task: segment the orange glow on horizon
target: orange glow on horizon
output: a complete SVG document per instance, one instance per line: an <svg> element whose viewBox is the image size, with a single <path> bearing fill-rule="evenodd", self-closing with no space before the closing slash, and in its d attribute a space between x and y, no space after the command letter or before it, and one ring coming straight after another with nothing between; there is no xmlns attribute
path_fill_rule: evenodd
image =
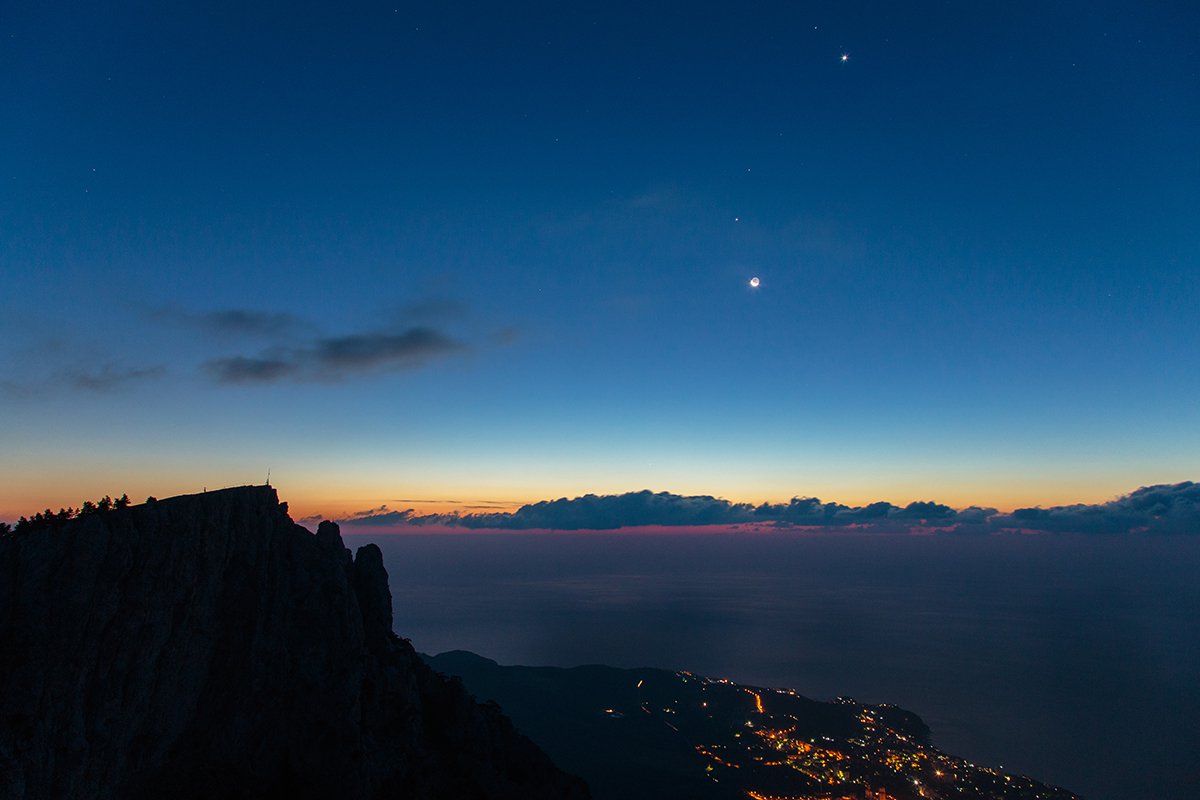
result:
<svg viewBox="0 0 1200 800"><path fill-rule="evenodd" d="M817 496L822 502L834 502L853 507L883 500L902 507L913 501L935 501L959 510L975 504L1007 512L1016 508L1108 502L1147 484L1179 482L1187 476L1147 481L1089 480L1085 477L1057 480L988 481L976 476L972 482L921 489L910 486L879 487L875 492L869 486L832 483L802 491L755 494L750 491L721 492L705 486L640 487L615 485L602 480L597 487L553 486L542 489L505 484L487 485L433 486L428 483L401 491L380 484L404 485L404 480L360 480L361 475L322 475L310 473L272 481L282 501L288 502L290 515L297 520L316 517L344 519L370 511L404 511L411 508L416 515L510 513L527 504L590 494L609 495L648 489L682 495L709 495L736 503L786 503L793 497ZM45 476L15 474L0 482L0 519L9 521L49 508L78 507L83 501L126 492L136 504L151 495L162 498L230 486L262 483L266 475L254 480L237 480L245 476L222 474L198 478L178 470L164 470L152 476L125 474L98 475L92 472L62 475L52 482Z"/></svg>

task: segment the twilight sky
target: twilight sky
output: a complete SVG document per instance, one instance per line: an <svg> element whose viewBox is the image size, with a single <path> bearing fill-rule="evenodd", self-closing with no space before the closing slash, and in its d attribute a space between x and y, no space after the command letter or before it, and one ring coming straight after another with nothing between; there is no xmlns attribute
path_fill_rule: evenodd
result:
<svg viewBox="0 0 1200 800"><path fill-rule="evenodd" d="M272 479L298 515L413 507L424 513L647 488L755 503L808 495L848 504L921 500L1000 507L1104 501L1146 484L1180 482L1200 475L1200 13L1194 3L759 3L348 3L49 4L16 2L0 19L0 519L115 491L139 498Z"/></svg>

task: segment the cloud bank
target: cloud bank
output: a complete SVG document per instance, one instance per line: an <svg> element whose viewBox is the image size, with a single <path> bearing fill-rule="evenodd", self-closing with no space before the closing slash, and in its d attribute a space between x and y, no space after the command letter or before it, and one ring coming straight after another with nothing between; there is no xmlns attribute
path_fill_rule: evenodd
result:
<svg viewBox="0 0 1200 800"><path fill-rule="evenodd" d="M799 497L785 503L746 504L707 496L686 496L646 490L618 495L587 495L528 504L513 512L459 513L418 515L412 510L391 510L386 506L364 511L338 522L353 527L447 526L468 529L549 530L606 530L644 526L674 527L758 523L779 527L848 528L899 532L934 529L949 533L986 533L1006 531L1035 531L1089 533L1200 533L1200 484L1190 482L1144 487L1108 503L1019 509L1007 514L992 508L971 507L957 510L937 502L919 501L900 507L884 501L856 507Z"/></svg>
<svg viewBox="0 0 1200 800"><path fill-rule="evenodd" d="M1020 508L1010 514L993 516L988 522L993 526L1031 530L1090 533L1154 532L1159 533L1200 533L1200 484L1188 481L1171 485L1159 485L1140 488L1129 494L1104 504L1059 506L1048 508Z"/></svg>

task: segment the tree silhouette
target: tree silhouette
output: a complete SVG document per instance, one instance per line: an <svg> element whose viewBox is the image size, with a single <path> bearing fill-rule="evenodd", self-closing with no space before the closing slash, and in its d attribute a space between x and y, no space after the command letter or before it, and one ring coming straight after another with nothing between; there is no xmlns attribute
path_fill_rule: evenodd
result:
<svg viewBox="0 0 1200 800"><path fill-rule="evenodd" d="M127 493L123 493L115 502L108 494L96 502L85 500L77 510L71 507L60 508L57 513L48 508L38 512L29 518L23 516L13 525L6 523L0 523L0 535L44 528L60 528L72 519L129 508L131 503ZM148 502L153 502L154 498L148 498Z"/></svg>

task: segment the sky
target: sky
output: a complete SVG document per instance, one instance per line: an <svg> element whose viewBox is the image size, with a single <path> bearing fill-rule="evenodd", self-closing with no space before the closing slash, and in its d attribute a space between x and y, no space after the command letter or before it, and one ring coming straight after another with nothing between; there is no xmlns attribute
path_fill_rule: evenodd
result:
<svg viewBox="0 0 1200 800"><path fill-rule="evenodd" d="M10 2L0 24L0 519L122 491L137 499L271 480L296 514L352 515L385 506L432 514L646 489L756 503L811 496L848 505L929 500L959 508L1102 503L1145 485L1186 482L1200 473L1200 10L1192 3L509 3L134 3L66 5Z"/></svg>

